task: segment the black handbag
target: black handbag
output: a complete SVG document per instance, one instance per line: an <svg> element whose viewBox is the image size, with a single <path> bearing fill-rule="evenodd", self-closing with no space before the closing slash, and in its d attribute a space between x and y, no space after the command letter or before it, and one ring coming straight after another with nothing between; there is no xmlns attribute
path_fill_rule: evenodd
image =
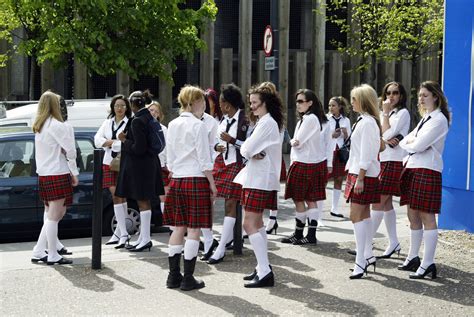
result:
<svg viewBox="0 0 474 317"><path fill-rule="evenodd" d="M359 117L359 118L354 125L353 125L351 134L344 142L340 149L338 150L337 155L340 162L346 164L349 158L350 149L351 141L350 141L352 133L353 133L357 125L357 124L361 119L361 117Z"/></svg>

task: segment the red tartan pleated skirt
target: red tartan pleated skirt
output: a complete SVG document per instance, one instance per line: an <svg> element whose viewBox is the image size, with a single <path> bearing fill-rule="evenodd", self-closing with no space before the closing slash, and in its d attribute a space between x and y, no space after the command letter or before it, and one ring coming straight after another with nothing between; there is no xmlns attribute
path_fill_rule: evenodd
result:
<svg viewBox="0 0 474 317"><path fill-rule="evenodd" d="M49 202L62 199L65 199L64 206L72 205L73 199L73 191L71 175L69 174L65 174L61 175L39 176L39 196L41 201L43 201L46 206L49 206Z"/></svg>
<svg viewBox="0 0 474 317"><path fill-rule="evenodd" d="M262 213L266 209L273 210L277 210L277 191L269 191L257 189L249 188L242 189L241 204L245 211L248 212Z"/></svg>
<svg viewBox="0 0 474 317"><path fill-rule="evenodd" d="M403 168L402 162L398 161L386 161L381 163L381 170L379 175L380 185L380 193L383 195L387 195L400 196L400 181L401 175Z"/></svg>
<svg viewBox="0 0 474 317"><path fill-rule="evenodd" d="M109 165L102 164L103 178L103 188L108 188L112 186L116 186L117 183L118 173L111 170Z"/></svg>
<svg viewBox="0 0 474 317"><path fill-rule="evenodd" d="M362 205L368 205L374 203L380 203L380 192L379 187L380 185L378 177L364 177L364 188L361 194L356 194L354 191L355 184L357 179L357 175L348 173L346 181L344 195L348 203L350 202Z"/></svg>
<svg viewBox="0 0 474 317"><path fill-rule="evenodd" d="M327 184L327 161L323 161L318 163L311 163L293 162L290 167L288 174L287 182L285 192L285 199L289 199L291 198L296 201L309 201L313 202L327 199L326 198L326 193L325 189Z"/></svg>
<svg viewBox="0 0 474 317"><path fill-rule="evenodd" d="M169 186L170 180L169 176L170 174L169 170L167 168L163 167L161 167L162 177L163 183L165 187L168 186Z"/></svg>
<svg viewBox="0 0 474 317"><path fill-rule="evenodd" d="M346 164L340 161L338 155L339 148L336 144L336 148L333 153L333 168L331 173L329 173L328 178L334 178L339 177L346 176L347 172L346 173L345 166Z"/></svg>
<svg viewBox="0 0 474 317"><path fill-rule="evenodd" d="M430 213L440 213L441 209L442 185L442 173L430 169L420 168L405 168L402 173L401 180L401 190L400 205L407 205L412 209Z"/></svg>
<svg viewBox="0 0 474 317"><path fill-rule="evenodd" d="M169 186L169 190L166 196L163 217L163 224L173 226L195 228L212 228L211 193L208 180L204 177L186 177L184 178L171 178Z"/></svg>
<svg viewBox="0 0 474 317"><path fill-rule="evenodd" d="M232 182L236 176L244 166L243 164L237 162L227 165L226 166L222 154L219 154L215 160L212 174L214 178L216 187L218 192L218 196L225 199L240 200L242 192L242 185Z"/></svg>

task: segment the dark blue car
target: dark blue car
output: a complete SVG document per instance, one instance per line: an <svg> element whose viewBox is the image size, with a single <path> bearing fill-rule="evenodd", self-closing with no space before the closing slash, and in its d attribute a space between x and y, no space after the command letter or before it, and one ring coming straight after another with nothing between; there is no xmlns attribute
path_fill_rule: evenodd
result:
<svg viewBox="0 0 474 317"><path fill-rule="evenodd" d="M11 127L9 128L0 128L0 241L16 241L28 239L36 239L42 226L44 209L43 203L39 200L38 189L38 178L36 172L34 144L34 134L29 127ZM91 236L92 222L93 170L94 135L97 129L89 128L75 128L77 156L77 165L79 169L79 185L74 188L73 203L67 210L66 214L59 225L59 233L61 237ZM103 226L102 230L104 235L111 235L116 225L111 197L108 190L103 191ZM128 204L127 230L132 234L139 230L139 214L137 205L135 201L129 199ZM154 227L158 228L161 224L161 215L159 201L152 202Z"/></svg>

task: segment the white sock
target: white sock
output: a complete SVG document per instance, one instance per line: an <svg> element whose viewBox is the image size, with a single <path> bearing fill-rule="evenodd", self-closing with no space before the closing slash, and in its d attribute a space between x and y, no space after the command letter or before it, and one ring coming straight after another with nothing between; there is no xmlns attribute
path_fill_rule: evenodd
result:
<svg viewBox="0 0 474 317"><path fill-rule="evenodd" d="M162 214L164 212L164 208L165 204L164 202L160 202L160 207Z"/></svg>
<svg viewBox="0 0 474 317"><path fill-rule="evenodd" d="M114 211L117 222L117 226L119 229L121 241L122 240L124 236L126 240L128 237L128 232L126 228L125 212L123 204L114 204Z"/></svg>
<svg viewBox="0 0 474 317"><path fill-rule="evenodd" d="M370 217L371 215L373 227L372 232L374 237L380 225L382 220L384 217L384 211L375 210L371 210Z"/></svg>
<svg viewBox="0 0 474 317"><path fill-rule="evenodd" d="M333 213L339 213L338 210L339 199L341 194L341 190L337 189L333 189L332 201L332 205L331 210Z"/></svg>
<svg viewBox="0 0 474 317"><path fill-rule="evenodd" d="M323 216L324 204L324 200L319 200L321 201L317 201L317 208L319 212L318 215L317 221L320 222L322 220Z"/></svg>
<svg viewBox="0 0 474 317"><path fill-rule="evenodd" d="M199 242L198 240L186 239L184 247L184 259L187 260L191 260L197 256L199 249Z"/></svg>
<svg viewBox="0 0 474 317"><path fill-rule="evenodd" d="M424 242L424 252L423 259L421 265L424 269L428 268L428 266L434 263L434 259L438 238L438 232L437 228L432 230L424 230L423 234ZM419 272L420 274L424 272Z"/></svg>
<svg viewBox="0 0 474 317"><path fill-rule="evenodd" d="M261 235L264 240L266 247L268 243L268 238L267 236L266 229L267 228L263 227L258 230L258 231Z"/></svg>
<svg viewBox="0 0 474 317"><path fill-rule="evenodd" d="M140 248L147 244L147 243L151 241L150 231L151 221L151 217L152 213L151 210L146 210L144 211L140 211L140 235L139 239L141 239L140 243L138 244L136 248Z"/></svg>
<svg viewBox="0 0 474 317"><path fill-rule="evenodd" d="M419 254L419 249L420 249L423 237L423 232L422 228L417 230L411 230L410 243L410 247L408 256L405 261L404 266L408 264L410 260L418 256Z"/></svg>
<svg viewBox="0 0 474 317"><path fill-rule="evenodd" d="M175 255L176 254L181 254L181 253L183 249L183 245L171 245L170 243L169 248L169 257L171 257Z"/></svg>
<svg viewBox="0 0 474 317"><path fill-rule="evenodd" d="M299 220L304 224L306 221L307 213L306 211L304 212L295 212L295 218Z"/></svg>
<svg viewBox="0 0 474 317"><path fill-rule="evenodd" d="M367 217L364 221L366 233L366 242L364 252L364 256L366 260L371 258L374 256L373 253L373 238L374 234L373 227L372 219Z"/></svg>
<svg viewBox="0 0 474 317"><path fill-rule="evenodd" d="M364 255L366 242L367 229L364 220L353 224L354 228L354 232L356 243L356 259L354 267L353 275L361 273L365 268L366 264L366 260Z"/></svg>
<svg viewBox="0 0 474 317"><path fill-rule="evenodd" d="M386 212L384 212L384 220L386 228L389 238L389 245L383 254L385 255L391 252L396 248L398 249L399 247L399 241L397 235L396 218L396 214L394 209L391 210Z"/></svg>
<svg viewBox="0 0 474 317"><path fill-rule="evenodd" d="M213 241L213 234L211 229L209 228L201 228L201 231L204 239L204 253L207 253L212 245Z"/></svg>
<svg viewBox="0 0 474 317"><path fill-rule="evenodd" d="M224 217L223 226L221 237L219 244L214 253L212 256L213 259L217 260L223 257L225 253L227 241L231 241L233 236L233 231L236 220L235 218L231 217Z"/></svg>
<svg viewBox="0 0 474 317"><path fill-rule="evenodd" d="M57 261L61 259L61 257L58 253L56 248L56 244L58 229L58 221L47 220L45 224L46 228L46 234L48 242L48 260L49 262L53 262Z"/></svg>
<svg viewBox="0 0 474 317"><path fill-rule="evenodd" d="M264 239L261 234L258 232L253 234L249 235L249 239L254 251L257 261L257 274L260 279L264 277L271 271L269 265L267 246Z"/></svg>
<svg viewBox="0 0 474 317"><path fill-rule="evenodd" d="M266 230L269 230L273 229L274 225L275 225L276 219L273 219L269 218L266 226ZM270 210L270 217L277 217L278 211L279 210Z"/></svg>
<svg viewBox="0 0 474 317"><path fill-rule="evenodd" d="M314 220L318 221L320 217L321 212L320 211L318 208L310 208L312 209L308 209L306 213L307 213L307 217L308 217L310 221Z"/></svg>
<svg viewBox="0 0 474 317"><path fill-rule="evenodd" d="M37 258L41 258L45 256L46 256L47 243L46 228L46 220L43 224L39 237L36 244L33 249L33 257Z"/></svg>

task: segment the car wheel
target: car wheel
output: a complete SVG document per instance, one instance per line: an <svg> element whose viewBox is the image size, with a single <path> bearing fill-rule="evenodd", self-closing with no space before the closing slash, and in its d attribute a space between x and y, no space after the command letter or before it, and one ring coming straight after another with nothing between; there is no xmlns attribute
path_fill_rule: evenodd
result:
<svg viewBox="0 0 474 317"><path fill-rule="evenodd" d="M125 216L126 227L129 235L133 235L139 232L140 224L140 215L139 211L131 207L128 207L128 209L126 217ZM112 234L117 226L117 221L115 215L113 215L113 216L110 220L109 225L110 223L111 233L109 234Z"/></svg>

